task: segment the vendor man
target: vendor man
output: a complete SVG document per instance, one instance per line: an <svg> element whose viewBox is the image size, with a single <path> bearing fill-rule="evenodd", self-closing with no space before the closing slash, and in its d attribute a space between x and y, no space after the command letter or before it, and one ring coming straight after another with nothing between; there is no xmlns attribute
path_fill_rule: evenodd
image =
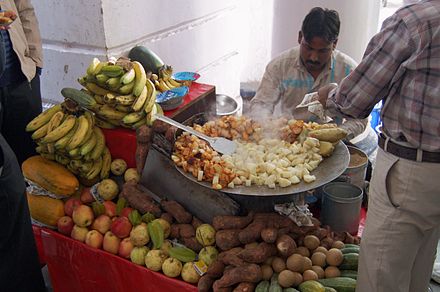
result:
<svg viewBox="0 0 440 292"><path fill-rule="evenodd" d="M357 64L352 58L335 49L337 44L340 26L339 16L336 11L315 7L308 14L303 21L301 30L298 35L298 46L286 51L271 61L267 66L263 77L255 96L251 101L251 113L266 116L292 116L296 118L316 120L312 114L307 112L307 116L304 116L304 110L300 111L295 109L301 102L305 94L316 91L321 87L330 83L340 83L353 69ZM346 119L341 127L348 131L350 139L362 133L366 129L367 119ZM337 121L340 125L341 120Z"/></svg>

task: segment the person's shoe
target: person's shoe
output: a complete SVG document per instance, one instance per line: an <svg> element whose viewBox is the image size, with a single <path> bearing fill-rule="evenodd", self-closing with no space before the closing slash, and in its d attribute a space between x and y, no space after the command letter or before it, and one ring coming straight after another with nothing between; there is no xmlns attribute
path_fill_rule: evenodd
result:
<svg viewBox="0 0 440 292"><path fill-rule="evenodd" d="M428 287L428 292L433 292L432 288L429 286Z"/></svg>

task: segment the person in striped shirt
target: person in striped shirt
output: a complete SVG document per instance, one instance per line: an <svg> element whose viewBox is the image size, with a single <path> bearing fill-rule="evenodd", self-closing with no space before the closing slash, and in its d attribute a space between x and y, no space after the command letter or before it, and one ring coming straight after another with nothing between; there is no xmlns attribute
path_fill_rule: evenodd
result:
<svg viewBox="0 0 440 292"><path fill-rule="evenodd" d="M319 90L320 101L328 110L345 117L354 118L366 118L377 102L383 100L383 107L381 111L382 129L379 139L379 149L370 187L367 219L361 242L358 282L356 292L404 292L408 291L417 292L427 291L440 233L440 19L440 0L423 0L414 4L401 8L384 22L381 31L370 41L362 60L352 73L340 83L339 87L328 85Z"/></svg>
<svg viewBox="0 0 440 292"><path fill-rule="evenodd" d="M336 11L315 7L308 13L303 21L301 30L298 35L298 41L299 45L284 52L268 64L255 96L251 101L251 115L268 116L283 116L299 118L310 120L317 120L317 117L305 110L297 110L296 106L300 104L305 94L317 91L321 87L330 83L338 83L351 72L357 64L352 58L336 49L340 26L339 16ZM348 119L342 126L349 132L349 140L366 130L367 119ZM339 119L338 123L343 122Z"/></svg>

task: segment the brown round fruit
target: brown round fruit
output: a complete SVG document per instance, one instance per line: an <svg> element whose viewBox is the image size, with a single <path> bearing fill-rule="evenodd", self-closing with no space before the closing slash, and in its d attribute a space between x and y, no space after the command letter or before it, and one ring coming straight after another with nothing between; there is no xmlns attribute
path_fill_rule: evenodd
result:
<svg viewBox="0 0 440 292"><path fill-rule="evenodd" d="M316 252L311 256L312 264L317 266L324 267L326 264L326 255L324 253L320 252Z"/></svg>
<svg viewBox="0 0 440 292"><path fill-rule="evenodd" d="M317 248L320 244L320 242L319 238L314 235L306 235L304 239L304 246L306 246L309 250L313 250Z"/></svg>
<svg viewBox="0 0 440 292"><path fill-rule="evenodd" d="M312 266L312 262L310 258L306 257L304 257L304 263L302 272L306 271L307 270L311 269Z"/></svg>
<svg viewBox="0 0 440 292"><path fill-rule="evenodd" d="M328 265L333 266L338 266L342 263L343 259L343 256L342 251L336 248L332 248L328 251L326 259Z"/></svg>
<svg viewBox="0 0 440 292"><path fill-rule="evenodd" d="M325 269L324 274L325 272L325 278L330 278L339 277L341 274L340 270L337 267L333 266L329 266Z"/></svg>
<svg viewBox="0 0 440 292"><path fill-rule="evenodd" d="M344 248L345 244L341 241L337 240L339 241L334 241L332 245L332 248L336 248L340 249Z"/></svg>
<svg viewBox="0 0 440 292"><path fill-rule="evenodd" d="M299 254L305 257L309 257L310 256L310 252L309 249L303 246L299 246L299 248L298 246L294 253L297 254Z"/></svg>
<svg viewBox="0 0 440 292"><path fill-rule="evenodd" d="M293 254L287 259L287 263L286 264L288 269L294 272L302 272L304 264L304 258L302 255L298 254Z"/></svg>
<svg viewBox="0 0 440 292"><path fill-rule="evenodd" d="M279 285L285 288L290 287L295 283L296 279L295 273L289 270L284 270L280 272L278 278Z"/></svg>
<svg viewBox="0 0 440 292"><path fill-rule="evenodd" d="M284 270L286 269L286 263L284 259L279 257L275 257L272 262L272 268L274 272L279 273Z"/></svg>
<svg viewBox="0 0 440 292"><path fill-rule="evenodd" d="M317 274L319 279L323 278L325 277L325 273L323 268L319 266L312 266L312 268L311 269Z"/></svg>
<svg viewBox="0 0 440 292"><path fill-rule="evenodd" d="M324 247L322 246L320 246L316 248L313 252L314 253L319 252L323 252L321 253L327 254L328 250Z"/></svg>
<svg viewBox="0 0 440 292"><path fill-rule="evenodd" d="M262 278L264 280L270 280L273 274L273 270L271 266L269 265L264 264L261 266Z"/></svg>
<svg viewBox="0 0 440 292"><path fill-rule="evenodd" d="M319 277L318 277L317 273L312 270L306 270L305 272L304 270L303 276L303 280L305 281L312 280L316 280L314 281L318 280Z"/></svg>

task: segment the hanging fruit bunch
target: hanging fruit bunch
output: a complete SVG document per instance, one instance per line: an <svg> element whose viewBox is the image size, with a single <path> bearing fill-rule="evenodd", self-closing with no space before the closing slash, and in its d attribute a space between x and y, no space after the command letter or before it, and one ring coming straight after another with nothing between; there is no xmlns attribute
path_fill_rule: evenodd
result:
<svg viewBox="0 0 440 292"><path fill-rule="evenodd" d="M108 177L110 171L111 157L110 151L106 146L105 138L100 128L95 125L95 115L89 111L82 109L77 103L70 100L67 100L48 109L29 122L25 131L32 132L32 138L38 144L36 151L43 157L47 159L56 161L65 166L73 173L87 182L94 182Z"/></svg>
<svg viewBox="0 0 440 292"><path fill-rule="evenodd" d="M135 61L131 62L129 59L121 57L117 60L101 61L95 57L88 68L85 76L81 77L78 81L85 89L79 90L72 88L63 88L62 95L66 98L70 98L96 114L98 125L103 128L114 128L118 126L135 129L144 124L151 125L154 120L154 114L164 114L161 108L156 102L157 91L153 83L150 78L152 73L146 73L143 66L139 62Z"/></svg>

